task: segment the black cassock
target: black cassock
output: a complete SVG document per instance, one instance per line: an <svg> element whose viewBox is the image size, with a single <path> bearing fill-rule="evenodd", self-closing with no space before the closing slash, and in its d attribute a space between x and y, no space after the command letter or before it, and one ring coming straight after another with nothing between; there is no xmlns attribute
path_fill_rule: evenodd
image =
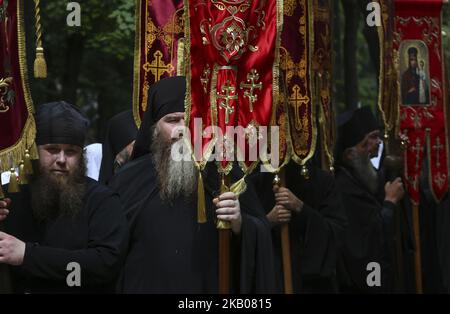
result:
<svg viewBox="0 0 450 314"><path fill-rule="evenodd" d="M219 195L219 178L216 168L211 164L207 166L203 174L205 188L207 221L204 225L197 222L197 198L178 198L171 204L162 201L159 195L155 170L150 155L145 155L127 164L109 183L121 195L130 225L131 233L129 252L118 287L119 291L125 293L218 293L218 232L215 226L215 208L212 202L213 196ZM274 276L269 223L266 219L252 186L248 186L247 190L239 197L242 217L242 230L239 236L233 235L231 241L231 287L233 293L274 293Z"/></svg>
<svg viewBox="0 0 450 314"><path fill-rule="evenodd" d="M341 166L336 175L336 184L342 200L343 205L347 213L348 225L345 234L344 247L339 269L341 287L344 292L357 293L370 293L391 292L393 288L394 236L394 211L398 209L395 204L388 201L381 202L378 196L370 193L363 183L358 180L345 168ZM374 270L372 262L378 263L380 269L380 286L375 285L369 286L367 282L368 275ZM370 279L377 279L371 275Z"/></svg>
<svg viewBox="0 0 450 314"><path fill-rule="evenodd" d="M113 293L115 284L126 254L129 235L129 230L118 195L91 179L87 178L87 187L82 210L73 218L57 218L46 223L37 223L33 217L30 200L30 193L29 186L21 186L21 193L8 195L12 200L9 217L5 220L6 232L25 242L26 246L24 260L22 266L10 266L14 293ZM80 265L81 276L80 287L68 287L67 278L74 268L67 269L69 264L74 262Z"/></svg>
<svg viewBox="0 0 450 314"><path fill-rule="evenodd" d="M336 191L333 177L320 169L308 164L309 180L300 175L300 167L293 163L289 163L285 169L286 187L305 203L299 215L294 213L289 224L293 282L294 293L330 293L337 292L336 265L337 256L342 242L343 232L346 225L346 218ZM252 175L251 179L265 208L266 213L270 212L275 205L275 201L273 189L273 183L274 174L259 172ZM283 291L283 276L281 243L279 226L272 229L277 275L277 285L279 293Z"/></svg>

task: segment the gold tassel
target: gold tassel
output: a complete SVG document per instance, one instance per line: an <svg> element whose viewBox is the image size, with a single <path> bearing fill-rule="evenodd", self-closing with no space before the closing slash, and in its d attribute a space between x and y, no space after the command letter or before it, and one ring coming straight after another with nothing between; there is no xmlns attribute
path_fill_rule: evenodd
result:
<svg viewBox="0 0 450 314"><path fill-rule="evenodd" d="M35 143L33 143L33 144L30 148L30 152L29 150L30 156L30 160L33 159L39 159L39 155L37 147Z"/></svg>
<svg viewBox="0 0 450 314"><path fill-rule="evenodd" d="M30 153L28 149L26 151L25 149L24 165L23 170L26 175L32 175L33 173L33 171L32 166Z"/></svg>
<svg viewBox="0 0 450 314"><path fill-rule="evenodd" d="M11 168L10 172L11 172L9 184L8 193L17 193L20 191L18 181L17 174L16 176L15 169L13 168Z"/></svg>
<svg viewBox="0 0 450 314"><path fill-rule="evenodd" d="M198 190L197 209L198 223L204 223L207 221L206 216L205 196L204 187L201 171L199 169L198 184Z"/></svg>
<svg viewBox="0 0 450 314"><path fill-rule="evenodd" d="M245 175L244 177L232 184L230 188L230 191L234 193L239 197L240 194L244 193L247 187L246 184L245 179Z"/></svg>
<svg viewBox="0 0 450 314"><path fill-rule="evenodd" d="M19 168L19 185L23 185L28 184L28 180L27 179L28 174L26 172L24 162L25 161L21 160Z"/></svg>
<svg viewBox="0 0 450 314"><path fill-rule="evenodd" d="M40 0L35 0L35 15L36 23L35 21L36 31L36 57L34 63L34 78L47 78L47 66L46 61L44 55L44 50L42 46L42 30L40 16L40 10L39 6Z"/></svg>
<svg viewBox="0 0 450 314"><path fill-rule="evenodd" d="M307 165L303 165L301 171L301 176L305 178L307 181L309 178L309 172L307 167L305 166Z"/></svg>

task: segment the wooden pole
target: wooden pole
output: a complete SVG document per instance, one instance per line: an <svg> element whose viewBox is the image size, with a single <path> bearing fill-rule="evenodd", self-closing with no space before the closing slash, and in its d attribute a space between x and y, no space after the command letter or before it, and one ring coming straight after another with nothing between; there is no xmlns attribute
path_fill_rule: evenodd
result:
<svg viewBox="0 0 450 314"><path fill-rule="evenodd" d="M416 247L415 254L415 274L416 288L416 292L417 294L421 294L423 293L422 286L422 281L421 258L421 244L420 240L419 209L419 205L417 204L413 204L413 226L415 242Z"/></svg>
<svg viewBox="0 0 450 314"><path fill-rule="evenodd" d="M217 225L219 240L219 294L230 294L230 249L231 227L229 222L225 221L218 220ZM222 175L221 189L220 190L221 194L229 191L229 180L228 176Z"/></svg>
<svg viewBox="0 0 450 314"><path fill-rule="evenodd" d="M281 236L282 256L283 268L284 288L285 294L293 294L292 273L290 247L289 225L290 224L286 223L281 226ZM281 170L280 175L275 175L274 182L274 186L279 186L277 187L285 186L285 181L284 170Z"/></svg>
<svg viewBox="0 0 450 314"><path fill-rule="evenodd" d="M403 263L404 263L402 247L402 236L400 224L401 224L401 213L403 209L403 204L399 204L398 208L394 213L394 229L395 227L394 236L394 242L396 274L395 275L395 288L396 292L404 293L404 272Z"/></svg>

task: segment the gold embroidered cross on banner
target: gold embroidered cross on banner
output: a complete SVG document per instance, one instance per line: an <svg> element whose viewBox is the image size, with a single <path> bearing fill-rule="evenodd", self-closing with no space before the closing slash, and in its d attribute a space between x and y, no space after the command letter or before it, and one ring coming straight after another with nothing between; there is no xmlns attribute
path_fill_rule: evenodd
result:
<svg viewBox="0 0 450 314"><path fill-rule="evenodd" d="M253 112L253 103L257 101L257 96L258 95L254 94L254 90L257 89L261 90L262 88L262 82L256 83L259 79L259 75L256 70L257 69L252 69L247 75L247 83L241 82L240 85L240 89L247 89L244 93L244 97L247 97L249 100L249 108L250 112Z"/></svg>
<svg viewBox="0 0 450 314"><path fill-rule="evenodd" d="M0 78L0 113L4 113L8 111L11 107L7 105L7 103L11 103L12 99L9 99L14 95L10 89L10 85L12 82L12 77L9 77L5 78Z"/></svg>
<svg viewBox="0 0 450 314"><path fill-rule="evenodd" d="M441 138L437 137L436 142L436 144L432 146L432 148L435 152L436 150L436 167L439 168L440 168L440 150L444 148L444 146L440 143L440 139Z"/></svg>
<svg viewBox="0 0 450 314"><path fill-rule="evenodd" d="M153 55L155 59L150 63L146 62L143 66L143 68L146 72L150 72L149 71L153 74L155 78L155 82L159 81L160 80L162 75L166 72L170 75L173 72L174 68L171 63L167 64L166 65L162 59L163 55L161 51L157 50Z"/></svg>
<svg viewBox="0 0 450 314"><path fill-rule="evenodd" d="M293 106L295 119L295 127L299 132L302 128L302 126L300 112L300 108L301 106L309 103L310 99L307 95L303 96L300 92L300 88L298 85L294 85L293 89L292 87L293 92L290 98L289 99L289 103Z"/></svg>
<svg viewBox="0 0 450 314"><path fill-rule="evenodd" d="M420 152L423 151L423 147L421 147L421 142L419 138L416 138L416 143L412 148L411 146L411 151L416 153L416 158L415 169L418 170L419 168L419 164Z"/></svg>
<svg viewBox="0 0 450 314"><path fill-rule="evenodd" d="M234 106L231 106L229 102L232 100L237 100L239 96L235 94L235 87L231 84L229 80L227 80L225 84L221 87L221 90L222 94L218 93L217 94L217 98L225 100L220 102L219 107L225 110L225 123L228 124L229 122L229 117L234 111Z"/></svg>

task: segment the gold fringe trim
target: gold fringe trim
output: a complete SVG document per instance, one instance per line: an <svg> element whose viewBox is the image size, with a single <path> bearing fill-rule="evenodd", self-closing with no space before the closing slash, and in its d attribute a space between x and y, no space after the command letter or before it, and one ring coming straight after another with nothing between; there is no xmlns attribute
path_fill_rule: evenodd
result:
<svg viewBox="0 0 450 314"><path fill-rule="evenodd" d="M19 184L17 176L15 172L15 168L11 168L10 172L11 172L9 184L8 189L8 193L16 193L20 192Z"/></svg>
<svg viewBox="0 0 450 314"><path fill-rule="evenodd" d="M142 0L135 0L135 36L134 59L134 67L133 90L133 114L136 125L139 128L141 124L140 109L140 104L139 100L140 92L140 74L141 68L140 64L141 56L141 10Z"/></svg>
<svg viewBox="0 0 450 314"><path fill-rule="evenodd" d="M11 168L14 168L20 164L20 162L25 156L27 151L29 151L29 159L37 159L38 157L37 151L36 147L34 143L36 132L35 124L33 118L28 118L26 123L22 134L18 142L14 145L0 152L0 171L3 172L7 171Z"/></svg>
<svg viewBox="0 0 450 314"><path fill-rule="evenodd" d="M18 141L13 145L0 151L0 172L8 171L11 168L17 167L28 149L29 151L29 159L38 159L38 154L37 149L34 143L36 132L36 128L34 119L32 115L34 114L33 104L29 89L27 67L25 49L25 37L23 15L23 0L18 0L17 5L17 22L19 63L24 99L28 112L28 116L20 137Z"/></svg>
<svg viewBox="0 0 450 314"><path fill-rule="evenodd" d="M391 127L388 122L386 116L386 112L384 111L383 104L385 100L384 93L385 71L385 60L384 56L385 46L385 37L384 39L385 28L389 26L384 24L384 20L382 18L382 24L377 27L377 31L379 40L379 46L380 52L379 50L380 65L378 82L379 86L378 95L378 104L377 102L378 109L381 114L381 116L385 131L385 135L388 135L389 131L390 131ZM379 4L382 5L381 1L378 1Z"/></svg>
<svg viewBox="0 0 450 314"><path fill-rule="evenodd" d="M28 175L25 170L24 161L22 160L19 167L19 185L23 185L28 184Z"/></svg>
<svg viewBox="0 0 450 314"><path fill-rule="evenodd" d="M184 38L180 38L178 41L177 58L177 76L185 76L185 63L186 65L185 58L185 42Z"/></svg>

